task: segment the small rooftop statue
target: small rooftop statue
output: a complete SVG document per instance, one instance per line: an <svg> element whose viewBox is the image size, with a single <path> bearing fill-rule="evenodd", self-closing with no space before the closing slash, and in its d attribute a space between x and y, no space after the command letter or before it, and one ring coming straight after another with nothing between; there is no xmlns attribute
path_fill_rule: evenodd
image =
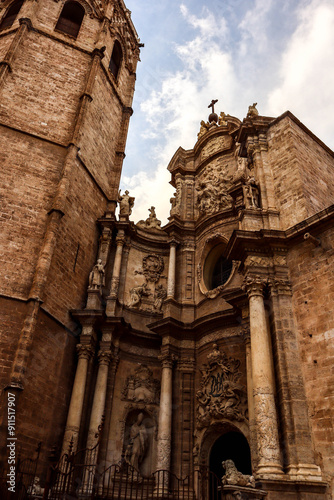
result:
<svg viewBox="0 0 334 500"><path fill-rule="evenodd" d="M161 228L161 221L157 219L154 206L152 206L152 207L148 209L150 213L148 218L144 221L145 220L140 220L136 225L140 228L151 230L149 229L160 230Z"/></svg>
<svg viewBox="0 0 334 500"><path fill-rule="evenodd" d="M127 218L131 215L133 206L134 206L134 202L135 198L129 196L129 192L127 189L124 194L125 195L121 195L121 190L119 190L118 200L120 211L120 217L127 217Z"/></svg>
<svg viewBox="0 0 334 500"><path fill-rule="evenodd" d="M247 118L254 117L259 115L259 113L256 107L257 105L257 103L254 103L248 107L248 109Z"/></svg>

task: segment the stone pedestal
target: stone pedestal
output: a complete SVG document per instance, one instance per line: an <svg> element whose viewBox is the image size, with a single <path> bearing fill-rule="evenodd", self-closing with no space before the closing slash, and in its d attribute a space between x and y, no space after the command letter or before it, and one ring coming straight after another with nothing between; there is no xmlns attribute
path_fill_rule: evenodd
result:
<svg viewBox="0 0 334 500"><path fill-rule="evenodd" d="M92 290L88 290L87 295L87 302L86 309L99 310L102 308L101 305L101 294L100 290L96 289Z"/></svg>
<svg viewBox="0 0 334 500"><path fill-rule="evenodd" d="M221 490L222 495L221 496L222 500L263 500L267 497L267 492L261 489L249 487L236 486L232 485L224 485Z"/></svg>

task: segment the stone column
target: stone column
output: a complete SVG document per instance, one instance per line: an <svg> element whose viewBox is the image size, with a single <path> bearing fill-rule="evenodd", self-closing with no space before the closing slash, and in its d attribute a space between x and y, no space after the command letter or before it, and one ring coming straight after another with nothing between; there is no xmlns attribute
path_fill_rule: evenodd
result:
<svg viewBox="0 0 334 500"><path fill-rule="evenodd" d="M92 448L98 443L98 431L104 414L108 377L108 370L112 352L109 350L100 350L98 353L98 359L99 365L97 378L95 388L88 434L87 441L87 448Z"/></svg>
<svg viewBox="0 0 334 500"><path fill-rule="evenodd" d="M174 298L175 294L175 283L176 261L176 248L177 244L175 240L172 240L170 243L169 267L168 270L168 277L167 294L167 298Z"/></svg>
<svg viewBox="0 0 334 500"><path fill-rule="evenodd" d="M171 441L172 419L172 386L173 364L175 360L175 357L167 352L163 352L159 358L162 364L161 385L160 404L158 430L157 449L157 462L156 469L169 471L170 467L171 453ZM168 486L168 474L159 474L159 489L157 490L157 494L162 494L164 490L166 493Z"/></svg>
<svg viewBox="0 0 334 500"><path fill-rule="evenodd" d="M256 470L258 462L257 453L257 444L256 435L255 418L254 411L253 390L252 365L251 344L250 335L250 331L249 327L243 327L243 335L245 343L246 353L246 361L247 383L247 389L248 411L249 423L250 441L250 445L252 466L253 470Z"/></svg>
<svg viewBox="0 0 334 500"><path fill-rule="evenodd" d="M91 345L78 344L76 347L78 354L78 363L73 387L64 436L61 456L68 451L70 442L73 438L73 444L72 451L75 452L77 448L84 399L89 361L93 354L93 349Z"/></svg>
<svg viewBox="0 0 334 500"><path fill-rule="evenodd" d="M118 296L118 292L120 279L121 265L122 261L123 247L125 242L125 238L124 231L120 230L116 239L116 251L111 282L110 294L107 300L107 306L106 311L109 316L114 316L115 312L116 302Z"/></svg>
<svg viewBox="0 0 334 500"><path fill-rule="evenodd" d="M265 282L259 277L248 277L245 284L249 299L250 328L251 342L251 363L253 387L253 392L254 414L257 443L258 460L257 475L263 478L279 478L283 475L280 457L280 451L277 420L277 414L274 395L275 393L275 386L273 375L270 341L263 298L263 293Z"/></svg>

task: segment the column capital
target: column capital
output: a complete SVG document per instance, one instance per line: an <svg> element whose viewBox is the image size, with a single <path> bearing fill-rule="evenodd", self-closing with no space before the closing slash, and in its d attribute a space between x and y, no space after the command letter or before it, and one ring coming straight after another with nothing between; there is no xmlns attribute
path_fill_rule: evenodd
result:
<svg viewBox="0 0 334 500"><path fill-rule="evenodd" d="M116 239L116 245L118 246L122 246L124 245L126 240L125 241L125 236L123 235L119 236L117 236Z"/></svg>
<svg viewBox="0 0 334 500"><path fill-rule="evenodd" d="M162 365L162 368L172 368L174 364L177 360L177 356L168 352L165 351L160 354L158 358Z"/></svg>
<svg viewBox="0 0 334 500"><path fill-rule="evenodd" d="M170 239L169 242L170 247L177 247L177 246L179 243L177 239L173 237L173 238Z"/></svg>
<svg viewBox="0 0 334 500"><path fill-rule="evenodd" d="M93 348L91 345L77 344L76 348L79 360L80 359L84 359L88 360L93 356L94 352Z"/></svg>
<svg viewBox="0 0 334 500"><path fill-rule="evenodd" d="M109 350L104 350L100 349L98 353L98 361L100 366L103 365L104 365L108 366L112 358L112 352Z"/></svg>
<svg viewBox="0 0 334 500"><path fill-rule="evenodd" d="M259 296L263 297L263 294L264 288L268 282L269 281L265 278L260 276L246 276L243 283L242 287L247 293L249 298L250 297L255 296Z"/></svg>
<svg viewBox="0 0 334 500"><path fill-rule="evenodd" d="M286 278L271 278L268 282L270 293L274 295L286 295L291 296L292 294L292 286L290 280Z"/></svg>
<svg viewBox="0 0 334 500"><path fill-rule="evenodd" d="M178 370L182 371L193 372L195 369L195 359L193 358L180 358L178 361L178 367L177 365Z"/></svg>

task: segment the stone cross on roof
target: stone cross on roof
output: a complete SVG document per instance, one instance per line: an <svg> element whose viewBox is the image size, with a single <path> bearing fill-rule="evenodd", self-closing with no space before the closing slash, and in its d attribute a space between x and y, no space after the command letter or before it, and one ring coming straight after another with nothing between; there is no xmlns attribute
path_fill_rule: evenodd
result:
<svg viewBox="0 0 334 500"><path fill-rule="evenodd" d="M214 106L218 101L218 99L214 100L212 100L208 107L209 109L211 106L212 110L212 113L214 113Z"/></svg>

